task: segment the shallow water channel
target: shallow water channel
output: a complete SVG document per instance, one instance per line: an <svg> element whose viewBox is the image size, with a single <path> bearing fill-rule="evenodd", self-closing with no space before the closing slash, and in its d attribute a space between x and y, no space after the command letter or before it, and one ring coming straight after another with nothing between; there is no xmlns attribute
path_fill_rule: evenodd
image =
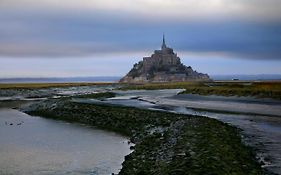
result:
<svg viewBox="0 0 281 175"><path fill-rule="evenodd" d="M97 175L107 175L113 173L118 173L125 156L130 153L128 139L114 133L101 130L84 125L53 120L37 117L33 117L26 114L10 108L0 108L0 174L19 175L17 174L26 175L62 175L66 174L71 175Z"/></svg>

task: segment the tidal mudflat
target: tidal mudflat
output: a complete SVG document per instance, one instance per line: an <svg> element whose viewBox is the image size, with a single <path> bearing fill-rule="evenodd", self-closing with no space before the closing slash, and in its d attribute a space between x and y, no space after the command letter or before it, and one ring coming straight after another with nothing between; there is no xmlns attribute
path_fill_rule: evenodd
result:
<svg viewBox="0 0 281 175"><path fill-rule="evenodd" d="M74 121L91 125L104 129L114 131L130 137L130 141L136 144L130 148L134 150L130 155L126 156L121 170L119 174L127 175L136 174L203 174L210 172L217 174L227 174L231 173L242 174L263 174L261 167L255 158L254 151L242 143L241 137L237 128L232 127L219 121L205 117L177 114L169 112L158 111L154 111L146 109L140 109L133 107L126 107L114 104L103 103L107 98L101 99L97 93L98 99L87 99L87 96L79 96L74 98L54 99L35 104L24 110L29 114L37 115L59 120ZM88 95L92 98L95 95ZM109 94L105 92L105 97ZM85 102L80 99L86 99ZM95 103L98 101L102 103Z"/></svg>
<svg viewBox="0 0 281 175"><path fill-rule="evenodd" d="M29 95L16 89L9 91L14 93L13 98L8 99L4 96L0 105L6 104L10 107L18 100L26 105L20 108L33 115L61 120L86 124L81 127L96 126L101 129L113 131L129 137L136 145L132 147L133 153L126 157L120 174L148 173L153 174L163 174L188 172L198 174L206 172L252 174L263 174L261 166L265 168L266 172L280 173L280 125L279 108L280 102L277 100L234 97L206 96L187 94L181 94L185 89L143 90L114 90L113 86L96 86L53 88L37 89ZM41 90L47 94L42 100ZM258 165L255 155L262 164ZM17 92L22 95L17 99ZM251 148L246 147L245 143L251 146ZM228 165L221 164L228 161ZM34 102L39 103L29 106ZM222 157L228 154L230 157ZM219 138L230 138L223 140ZM222 109L221 104L225 105ZM4 91L0 92L5 95Z"/></svg>
<svg viewBox="0 0 281 175"><path fill-rule="evenodd" d="M74 101L82 103L103 104L108 104L130 106L146 109L165 111L184 114L204 116L219 120L242 129L244 140L248 144L257 150L257 158L264 163L263 167L275 173L279 174L281 171L281 125L281 103L279 100L269 99L259 99L251 97L229 97L210 95L212 96L206 96L191 94L180 94L184 89L167 89L165 90L139 90L113 91L117 94L116 97L111 98L101 101L90 99L74 99Z"/></svg>

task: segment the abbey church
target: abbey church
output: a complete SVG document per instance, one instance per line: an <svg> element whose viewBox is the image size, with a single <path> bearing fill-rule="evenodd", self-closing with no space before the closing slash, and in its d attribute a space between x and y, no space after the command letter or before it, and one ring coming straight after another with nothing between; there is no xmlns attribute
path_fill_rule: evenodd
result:
<svg viewBox="0 0 281 175"><path fill-rule="evenodd" d="M207 74L199 73L195 71L189 66L188 67L182 64L180 58L174 53L173 49L166 46L165 37L163 34L163 39L162 43L161 50L155 50L153 54L149 57L144 57L143 60L138 63L136 63L126 76L121 79L120 82L133 83L158 82L172 82L189 81L208 80L210 79Z"/></svg>

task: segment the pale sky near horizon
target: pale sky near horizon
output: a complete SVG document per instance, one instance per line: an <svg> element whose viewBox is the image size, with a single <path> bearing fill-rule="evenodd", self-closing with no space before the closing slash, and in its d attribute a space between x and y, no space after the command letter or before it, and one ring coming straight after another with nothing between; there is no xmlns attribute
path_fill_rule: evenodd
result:
<svg viewBox="0 0 281 175"><path fill-rule="evenodd" d="M181 58L183 63L192 66L196 71L213 74L281 74L281 0L208 0L202 1L192 0L65 0L0 0L0 78L13 77L56 77L79 76L121 76L128 72L134 63L141 60L145 56L151 55L154 50L160 48L163 31L166 35L167 44L175 50Z"/></svg>

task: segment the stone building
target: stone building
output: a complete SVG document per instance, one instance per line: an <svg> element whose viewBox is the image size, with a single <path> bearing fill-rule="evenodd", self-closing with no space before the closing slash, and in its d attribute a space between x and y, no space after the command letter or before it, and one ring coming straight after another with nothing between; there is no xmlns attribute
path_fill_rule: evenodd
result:
<svg viewBox="0 0 281 175"><path fill-rule="evenodd" d="M143 58L143 62L144 70L148 72L151 67L152 66L157 66L155 67L166 65L176 65L180 63L180 59L173 51L173 49L167 47L165 42L165 38L163 35L163 40L161 50L155 50L151 57L145 57Z"/></svg>

